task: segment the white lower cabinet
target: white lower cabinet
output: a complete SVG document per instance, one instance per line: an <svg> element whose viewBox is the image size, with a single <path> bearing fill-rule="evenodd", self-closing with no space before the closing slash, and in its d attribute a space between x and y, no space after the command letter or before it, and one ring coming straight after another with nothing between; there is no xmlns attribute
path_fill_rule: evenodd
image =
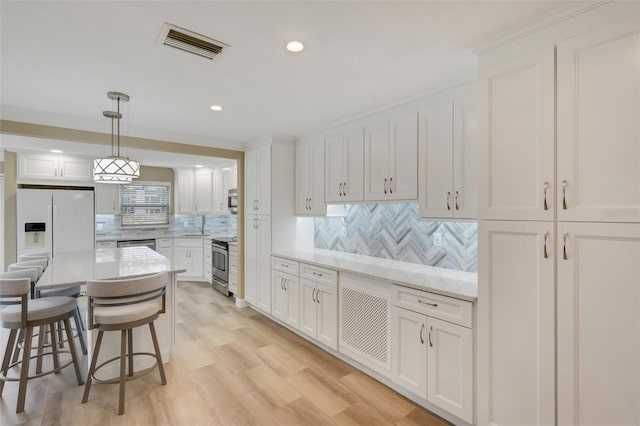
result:
<svg viewBox="0 0 640 426"><path fill-rule="evenodd" d="M236 244L229 244L229 277L228 279L229 291L235 295L237 295L238 275L238 250Z"/></svg>
<svg viewBox="0 0 640 426"><path fill-rule="evenodd" d="M245 298L247 302L257 307L261 310L269 314L271 313L271 267L270 263L271 245L271 216L245 216L245 260L244 264L245 272L244 278L245 288Z"/></svg>
<svg viewBox="0 0 640 426"><path fill-rule="evenodd" d="M271 264L272 271L271 275L272 295L271 312L272 316L281 321L296 329L299 329L299 279L298 274L299 266L298 262L280 258L272 257Z"/></svg>
<svg viewBox="0 0 640 426"><path fill-rule="evenodd" d="M459 300L395 286L393 294L394 305L391 311L393 359L392 380L405 389L465 421L473 423L473 408L473 333L466 318L471 319L472 309L471 303ZM452 312L459 312L462 325L442 320L428 315L436 315L450 319ZM405 306L413 306L414 310L406 309Z"/></svg>
<svg viewBox="0 0 640 426"><path fill-rule="evenodd" d="M157 238L156 241L156 252L157 252L171 260L173 260L173 238Z"/></svg>
<svg viewBox="0 0 640 426"><path fill-rule="evenodd" d="M334 350L338 349L338 311L337 272L330 270L306 264L300 264L300 331L315 339Z"/></svg>
<svg viewBox="0 0 640 426"><path fill-rule="evenodd" d="M176 238L174 242L175 266L179 269L186 269L186 273L178 274L178 279L187 279L202 280L204 276L204 254L203 241L201 238L195 239L184 239Z"/></svg>

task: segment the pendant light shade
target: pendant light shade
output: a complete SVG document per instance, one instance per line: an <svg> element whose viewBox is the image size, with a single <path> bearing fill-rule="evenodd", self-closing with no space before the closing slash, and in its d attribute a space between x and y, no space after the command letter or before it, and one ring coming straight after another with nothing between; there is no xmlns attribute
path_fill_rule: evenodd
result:
<svg viewBox="0 0 640 426"><path fill-rule="evenodd" d="M131 160L127 157L120 156L120 120L123 116L120 112L120 101L126 102L129 101L129 96L123 93L117 92L108 92L108 97L117 102L117 111L104 111L103 115L111 120L112 125L111 140L112 156L95 159L93 171L94 181L98 183L126 184L131 183L133 178L138 178L140 173L140 166L138 161ZM117 139L114 134L114 121L117 121Z"/></svg>

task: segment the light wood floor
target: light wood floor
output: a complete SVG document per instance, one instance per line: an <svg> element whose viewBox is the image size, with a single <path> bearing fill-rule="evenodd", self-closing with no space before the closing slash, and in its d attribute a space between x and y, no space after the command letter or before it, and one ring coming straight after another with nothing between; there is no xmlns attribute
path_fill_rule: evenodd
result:
<svg viewBox="0 0 640 426"><path fill-rule="evenodd" d="M0 401L0 425L168 425L403 425L437 426L447 423L383 385L252 310L235 308L232 298L225 298L203 283L180 282L177 297L178 307L177 344L172 362L165 364L168 384L161 387L157 372L128 383L126 393L126 414L117 416L117 385L93 385L88 404L80 404L83 388L75 383L72 368L68 368L58 375L51 375L29 382L25 412L15 415L17 383L7 383ZM86 357L81 363L86 376Z"/></svg>

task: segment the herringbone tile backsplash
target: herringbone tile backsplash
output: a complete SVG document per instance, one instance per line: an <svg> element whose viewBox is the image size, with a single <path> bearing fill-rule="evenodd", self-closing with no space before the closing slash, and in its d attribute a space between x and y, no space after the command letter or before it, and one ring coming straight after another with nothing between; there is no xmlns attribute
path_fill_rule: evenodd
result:
<svg viewBox="0 0 640 426"><path fill-rule="evenodd" d="M315 218L314 247L433 266L470 272L477 272L477 222L447 222L418 220L418 203L404 203L402 204L374 204L346 205L346 217L330 218ZM442 246L438 247L433 245L433 233L442 233Z"/></svg>

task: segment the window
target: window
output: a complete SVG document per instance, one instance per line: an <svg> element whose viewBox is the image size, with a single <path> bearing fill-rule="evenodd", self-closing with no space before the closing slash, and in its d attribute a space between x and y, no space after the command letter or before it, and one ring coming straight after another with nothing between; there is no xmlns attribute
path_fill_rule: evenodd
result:
<svg viewBox="0 0 640 426"><path fill-rule="evenodd" d="M170 198L171 188L169 183L150 183L140 183L120 186L120 202L121 224L123 227L147 225L169 225Z"/></svg>

